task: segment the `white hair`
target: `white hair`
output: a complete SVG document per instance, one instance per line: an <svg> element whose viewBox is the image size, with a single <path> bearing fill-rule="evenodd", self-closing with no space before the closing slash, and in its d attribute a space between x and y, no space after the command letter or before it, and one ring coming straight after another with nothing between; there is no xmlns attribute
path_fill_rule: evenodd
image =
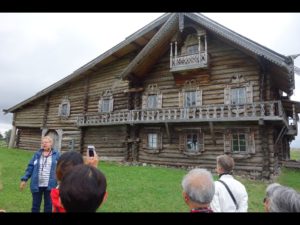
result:
<svg viewBox="0 0 300 225"><path fill-rule="evenodd" d="M184 191L189 197L191 200L197 203L202 204L206 204L211 202L213 198L215 191L214 181L212 175L208 170L204 169L196 168L198 169L192 169L189 173L185 175L182 181L182 187Z"/></svg>

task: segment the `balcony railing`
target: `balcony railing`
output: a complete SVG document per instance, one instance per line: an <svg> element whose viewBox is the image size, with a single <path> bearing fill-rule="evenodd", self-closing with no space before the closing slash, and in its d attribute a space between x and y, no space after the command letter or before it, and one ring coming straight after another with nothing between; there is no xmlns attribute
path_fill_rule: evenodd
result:
<svg viewBox="0 0 300 225"><path fill-rule="evenodd" d="M185 70L199 68L207 67L207 54L206 52L202 52L200 53L189 55L180 55L170 56L170 62L171 60L170 67L171 71Z"/></svg>
<svg viewBox="0 0 300 225"><path fill-rule="evenodd" d="M288 119L285 114L282 106L281 101L270 101L266 102L259 102L241 105L207 105L191 108L167 108L157 109L135 110L131 110L114 112L93 114L94 115L79 116L77 120L77 126L94 126L126 124L166 123L193 122L218 121L253 121L261 119L266 120L283 121L288 127Z"/></svg>

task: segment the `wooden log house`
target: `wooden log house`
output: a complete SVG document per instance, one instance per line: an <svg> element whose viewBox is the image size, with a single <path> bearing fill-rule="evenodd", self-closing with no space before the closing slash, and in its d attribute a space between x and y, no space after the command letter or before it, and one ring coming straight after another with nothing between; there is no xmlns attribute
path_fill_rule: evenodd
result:
<svg viewBox="0 0 300 225"><path fill-rule="evenodd" d="M282 161L289 159L290 143L297 134L297 125L300 102L291 101L290 97L295 89L293 58L281 55L228 29L201 14L195 13L167 13L136 32L114 47L80 68L68 76L50 86L28 99L4 111L6 113L13 113L13 125L10 146L34 151L40 144L41 136L50 135L55 139L55 147L61 151L79 151L83 154L88 144L95 145L97 152L102 158L174 166L197 166L214 170L217 156L224 153L233 156L236 162L235 173L249 175L256 178L269 178L278 173Z"/></svg>

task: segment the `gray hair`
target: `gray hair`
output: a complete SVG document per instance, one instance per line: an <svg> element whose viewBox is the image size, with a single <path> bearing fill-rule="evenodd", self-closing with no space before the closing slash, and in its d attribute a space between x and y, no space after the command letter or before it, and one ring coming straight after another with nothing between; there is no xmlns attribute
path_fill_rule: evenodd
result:
<svg viewBox="0 0 300 225"><path fill-rule="evenodd" d="M269 193L268 199L269 197L269 212L300 212L300 196L298 192L293 189L288 187L282 186L278 184L277 185L271 184L272 186L269 185L267 189L267 196Z"/></svg>
<svg viewBox="0 0 300 225"><path fill-rule="evenodd" d="M189 173L185 175L182 181L182 187L191 200L197 203L202 204L207 204L211 202L213 198L215 191L214 181L212 175L208 170L204 169L196 168L198 169L192 169Z"/></svg>

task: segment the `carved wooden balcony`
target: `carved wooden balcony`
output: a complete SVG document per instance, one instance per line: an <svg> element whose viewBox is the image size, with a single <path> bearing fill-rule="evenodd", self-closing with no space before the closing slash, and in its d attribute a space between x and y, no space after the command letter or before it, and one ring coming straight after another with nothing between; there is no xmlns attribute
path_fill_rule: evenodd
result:
<svg viewBox="0 0 300 225"><path fill-rule="evenodd" d="M202 52L200 53L189 55L180 55L170 56L170 70L171 72L175 72L191 70L202 68L207 68L208 64L208 59L207 54L206 52Z"/></svg>
<svg viewBox="0 0 300 225"><path fill-rule="evenodd" d="M256 102L251 104L237 105L204 105L200 107L188 108L166 108L158 109L136 110L121 111L115 112L92 114L94 115L79 116L77 120L77 126L97 126L129 124L165 123L183 123L217 121L258 121L262 119L272 121L282 121L287 126L289 126L288 119L285 114L282 106L281 101L270 101L266 102Z"/></svg>

